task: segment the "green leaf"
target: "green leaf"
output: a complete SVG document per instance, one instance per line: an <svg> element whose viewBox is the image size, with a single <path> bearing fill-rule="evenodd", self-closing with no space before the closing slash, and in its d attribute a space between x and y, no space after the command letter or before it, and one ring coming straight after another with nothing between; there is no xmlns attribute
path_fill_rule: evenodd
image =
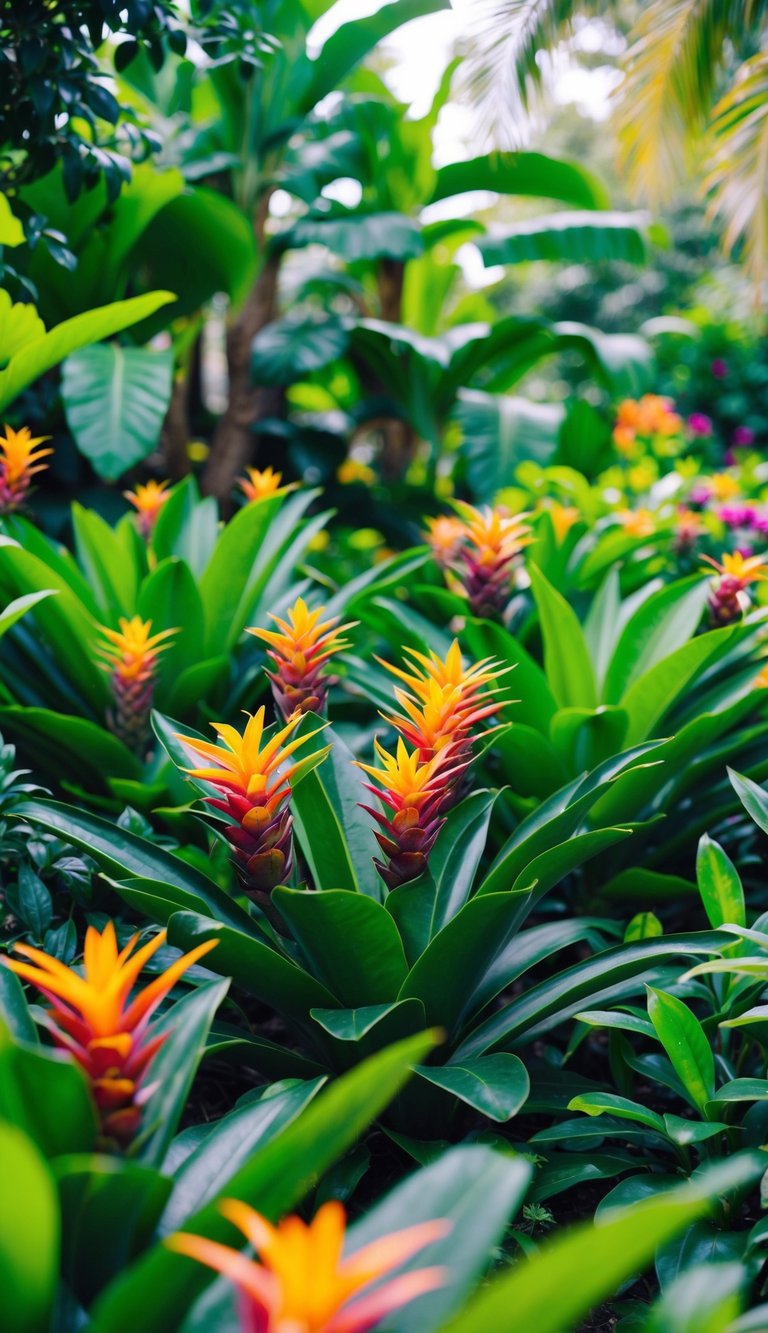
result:
<svg viewBox="0 0 768 1333"><path fill-rule="evenodd" d="M527 1071L519 1058L511 1054L501 1053L496 1055L481 1056L465 1063L451 1063L441 1066L421 1065L416 1071L420 1077L452 1094L480 1113L497 1122L503 1123L514 1117L525 1104L530 1090L530 1084Z"/></svg>
<svg viewBox="0 0 768 1333"><path fill-rule="evenodd" d="M349 209L337 205L330 214L306 214L289 228L279 233L273 243L280 251L316 245L325 246L348 263L388 258L403 262L418 257L424 250L420 226L416 220L396 212L371 212L363 208Z"/></svg>
<svg viewBox="0 0 768 1333"><path fill-rule="evenodd" d="M90 1151L94 1145L97 1129L95 1111L86 1079L80 1067L70 1058L42 1047L13 1044L7 1029L0 1024L0 1118L23 1129L47 1157L70 1152Z"/></svg>
<svg viewBox="0 0 768 1333"><path fill-rule="evenodd" d="M26 753L50 771L59 773L69 782L81 782L89 791L103 791L111 777L140 780L142 771L138 760L122 741L103 727L89 720L42 708L14 706L0 706L0 726L23 745Z"/></svg>
<svg viewBox="0 0 768 1333"><path fill-rule="evenodd" d="M354 765L351 751L332 727L326 728L302 750L303 754L316 753L330 744L330 752L319 767L306 774L293 790L291 803L294 816L296 838L309 867L315 887L322 890L339 889L358 891L377 900L382 898L383 886L373 861L374 856L382 856L373 832L373 821L359 803L370 803L371 798L365 787L363 772ZM322 719L312 717L306 725L323 726Z"/></svg>
<svg viewBox="0 0 768 1333"><path fill-rule="evenodd" d="M749 815L762 831L768 833L768 794L757 783L729 768L728 773L732 785L739 799Z"/></svg>
<svg viewBox="0 0 768 1333"><path fill-rule="evenodd" d="M699 842L696 863L697 881L702 900L710 925L715 928L727 923L746 927L746 913L743 887L737 870L719 843L704 834Z"/></svg>
<svg viewBox="0 0 768 1333"><path fill-rule="evenodd" d="M171 396L174 355L172 349L158 351L137 347L124 348L112 343L84 348L67 358L62 368L62 396L68 424L81 453L85 455L101 479L113 481L148 456L156 446Z"/></svg>
<svg viewBox="0 0 768 1333"><path fill-rule="evenodd" d="M334 1010L317 1008L311 1010L311 1017L329 1034L342 1041L359 1042L375 1029L385 1028L388 1032L393 1028L403 1028L393 1035L398 1038L424 1029L426 1021L423 1006L417 1000L402 1000L395 1003ZM382 1032L377 1031L377 1047L384 1043L378 1040Z"/></svg>
<svg viewBox="0 0 768 1333"><path fill-rule="evenodd" d="M143 1109L137 1156L144 1165L160 1167L183 1113L196 1071L204 1052L209 1031L217 1010L226 995L229 984L228 980L203 984L172 1006L153 1027L153 1035L164 1034L164 1040L148 1071L148 1084L156 1088Z"/></svg>
<svg viewBox="0 0 768 1333"><path fill-rule="evenodd" d="M273 891L272 898L298 944L312 972L346 1007L356 1007L391 1003L396 999L408 972L403 946L393 919L382 905L364 895L344 890L302 891L279 887Z"/></svg>
<svg viewBox="0 0 768 1333"><path fill-rule="evenodd" d="M380 41L409 21L448 8L450 0L394 0L370 15L342 24L325 42L318 57L312 63L312 78L301 99L301 109L305 114L321 99L336 88Z"/></svg>
<svg viewBox="0 0 768 1333"><path fill-rule="evenodd" d="M209 1127L203 1142L192 1151L174 1177L173 1190L162 1217L159 1230L161 1235L166 1235L182 1226L188 1217L222 1192L233 1172L243 1166L254 1153L271 1141L296 1119L317 1094L325 1080L321 1078L310 1081L297 1081L287 1088L266 1089L257 1101L248 1103L234 1110Z"/></svg>
<svg viewBox="0 0 768 1333"><path fill-rule="evenodd" d="M707 1037L701 1025L687 1005L676 997L648 986L648 1012L658 1038L667 1054L674 1069L687 1091L694 1105L704 1114L707 1102L715 1096L715 1076L714 1057Z"/></svg>
<svg viewBox="0 0 768 1333"><path fill-rule="evenodd" d="M525 1328L541 1333L565 1333L578 1326L587 1313L610 1295L628 1278L643 1270L652 1260L655 1250L707 1211L720 1189L745 1184L756 1169L755 1159L746 1156L704 1173L694 1182L621 1211L611 1211L603 1220L574 1227L542 1246L540 1251L515 1269L494 1279L444 1331L448 1333L513 1333Z"/></svg>
<svg viewBox="0 0 768 1333"><path fill-rule="evenodd" d="M62 1214L62 1274L82 1305L88 1306L113 1277L118 1276L141 1252L150 1241L171 1189L171 1181L152 1168L112 1156L69 1155L55 1158L54 1167Z"/></svg>
<svg viewBox="0 0 768 1333"><path fill-rule="evenodd" d="M611 703L622 703L632 684L640 681L650 669L688 642L699 624L708 594L708 585L698 574L660 588L642 603L623 629L607 670L604 687L604 701Z"/></svg>
<svg viewBox="0 0 768 1333"><path fill-rule="evenodd" d="M94 309L65 321L50 331L29 341L10 358L6 367L0 371L0 412L4 411L28 385L80 348L110 337L146 317L173 299L172 293L160 291Z"/></svg>
<svg viewBox="0 0 768 1333"><path fill-rule="evenodd" d="M37 1031L25 996L24 989L18 977L6 966L0 966L0 1018L14 1040L29 1045L38 1044Z"/></svg>
<svg viewBox="0 0 768 1333"><path fill-rule="evenodd" d="M537 404L518 396L489 394L478 390L463 389L451 417L461 428L469 484L475 500L492 503L501 488L514 485L516 469L521 462L532 459L544 467L553 460L557 447L560 429L565 417L565 410L560 404Z"/></svg>
<svg viewBox="0 0 768 1333"><path fill-rule="evenodd" d="M96 511L87 509L75 502L71 510L78 562L98 600L101 614L105 622L113 624L118 613L128 616L134 614L139 581L144 571L146 558L141 541L134 527L112 529Z"/></svg>
<svg viewBox="0 0 768 1333"><path fill-rule="evenodd" d="M561 707L596 707L598 702L594 674L582 628L570 604L552 586L536 566L532 564L530 571L532 589L539 613L544 644L544 661L547 678L553 693Z"/></svg>
<svg viewBox="0 0 768 1333"><path fill-rule="evenodd" d="M253 341L251 351L251 371L256 384L288 384L324 368L344 354L349 343L349 333L345 324L336 317L319 318L315 315L287 317L269 324L260 330Z"/></svg>
<svg viewBox="0 0 768 1333"><path fill-rule="evenodd" d="M22 223L13 215L8 199L3 193L0 197L0 246L14 248L26 242Z"/></svg>
<svg viewBox="0 0 768 1333"><path fill-rule="evenodd" d="M568 1110L582 1111L589 1116L599 1116L606 1114L638 1122L663 1135L666 1133L664 1120L662 1116L629 1099L609 1093L587 1093L573 1098L568 1105Z"/></svg>
<svg viewBox="0 0 768 1333"><path fill-rule="evenodd" d="M357 1140L371 1121L380 1114L408 1079L412 1066L422 1060L435 1041L431 1033L395 1045L360 1064L316 1098L298 1119L239 1168L226 1184L226 1195L253 1205L272 1222L300 1202L313 1183ZM167 1333L188 1309L195 1298L210 1282L213 1274L158 1245L113 1284L95 1309L92 1333L123 1333L128 1325L142 1328L142 1333ZM212 1203L188 1219L185 1227L193 1233L224 1242L232 1236L229 1226ZM153 1300L146 1302L149 1290Z"/></svg>
<svg viewBox="0 0 768 1333"><path fill-rule="evenodd" d="M605 209L608 205L608 197L602 182L577 162L532 152L492 152L482 156L449 164L439 168L431 202L478 190L540 198L554 199L582 208Z"/></svg>
<svg viewBox="0 0 768 1333"><path fill-rule="evenodd" d="M60 1237L60 1225L55 1186L46 1162L33 1143L19 1128L10 1124L0 1124L0 1156L3 1162L3 1188L0 1203L0 1282L2 1289L4 1333L46 1333L50 1326L51 1311L58 1280Z"/></svg>
<svg viewBox="0 0 768 1333"><path fill-rule="evenodd" d="M564 211L516 223L513 227L495 228L485 237L475 241L486 267L541 261L577 263L601 262L608 260L639 264L645 263L647 256L645 234L648 218L645 213L577 212Z"/></svg>

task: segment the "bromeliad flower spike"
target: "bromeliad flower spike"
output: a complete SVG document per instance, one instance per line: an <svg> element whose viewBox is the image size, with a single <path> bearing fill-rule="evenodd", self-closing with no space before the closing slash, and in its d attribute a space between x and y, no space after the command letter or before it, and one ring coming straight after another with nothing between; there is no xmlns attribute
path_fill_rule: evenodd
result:
<svg viewBox="0 0 768 1333"><path fill-rule="evenodd" d="M259 902L287 878L292 867L292 820L289 809L292 782L328 754L328 748L295 762L288 762L294 753L320 732L321 728L290 740L301 720L301 713L295 713L284 727L265 740L265 710L262 706L255 715L249 716L243 735L232 726L221 723L212 724L222 744L208 742L180 734L176 736L192 754L208 761L206 766L186 769L189 775L212 785L221 795L203 798L213 807L223 812L230 819L223 831L233 850L235 863L244 891Z"/></svg>
<svg viewBox="0 0 768 1333"><path fill-rule="evenodd" d="M124 1146L136 1135L143 1108L153 1089L144 1080L152 1060L166 1036L152 1034L148 1027L152 1015L184 972L219 943L210 939L176 960L129 1001L130 995L144 966L166 941L165 930L138 948L138 933L119 951L114 925L109 921L101 934L92 926L86 932L82 975L43 951L18 942L13 949L29 962L5 956L3 963L20 977L36 986L51 1004L45 1021L57 1045L71 1054L86 1073L100 1117L102 1136Z"/></svg>
<svg viewBox="0 0 768 1333"><path fill-rule="evenodd" d="M251 466L246 469L247 476L236 479L237 483L247 502L251 503L269 496L285 494L296 488L296 483L282 486L282 473L274 471L271 466L261 470Z"/></svg>
<svg viewBox="0 0 768 1333"><path fill-rule="evenodd" d="M456 500L455 507L463 522L463 538L454 567L464 587L473 614L477 616L493 616L503 614L511 597L516 562L521 552L532 539L529 528L524 521L528 514L509 515L487 506L481 509Z"/></svg>
<svg viewBox="0 0 768 1333"><path fill-rule="evenodd" d="M428 656L408 647L404 650L411 660L404 669L382 661L384 667L406 684L407 688L395 687L395 696L403 712L386 716L386 720L401 733L408 743L418 748L420 761L425 762L450 745L465 752L469 743L471 728L479 722L499 711L501 706L489 688L510 669L489 658L467 668L463 664L458 641L454 640L444 659L432 650Z"/></svg>
<svg viewBox="0 0 768 1333"><path fill-rule="evenodd" d="M52 449L39 448L51 437L32 437L29 428L23 427L17 432L6 424L4 437L0 437L0 514L12 513L22 505L28 493L33 476L49 466L41 460L52 454Z"/></svg>
<svg viewBox="0 0 768 1333"><path fill-rule="evenodd" d="M110 672L114 706L107 719L111 729L132 749L137 750L145 743L157 676L157 660L160 653L171 646L170 639L178 630L170 629L151 635L152 623L135 616L130 619L120 618L118 631L100 625L99 630L108 642L98 646L98 651L107 660L100 666Z"/></svg>
<svg viewBox="0 0 768 1333"><path fill-rule="evenodd" d="M138 484L133 491L124 491L123 495L137 511L137 520L139 531L144 540L148 541L151 537L161 511L170 498L169 481L158 482L151 480L145 484Z"/></svg>
<svg viewBox="0 0 768 1333"><path fill-rule="evenodd" d="M708 556L702 558L715 569L720 578L713 582L712 591L708 602L711 622L716 627L730 624L741 617L743 609L742 601L746 588L752 583L768 579L765 554L745 556L738 552L732 553L725 552L719 562Z"/></svg>
<svg viewBox="0 0 768 1333"><path fill-rule="evenodd" d="M171 1249L205 1264L232 1281L238 1290L242 1333L364 1333L400 1307L446 1282L446 1270L434 1266L401 1274L365 1293L370 1285L449 1232L451 1223L436 1219L389 1234L344 1258L345 1211L336 1200L323 1205L308 1226L297 1216L286 1217L275 1227L249 1206L236 1200L224 1200L219 1207L222 1214L239 1228L261 1258L259 1263L239 1251L196 1235L177 1233L164 1242Z"/></svg>
<svg viewBox="0 0 768 1333"><path fill-rule="evenodd" d="M324 713L331 679L326 674L327 664L332 657L350 645L341 636L357 622L338 625L338 617L321 618L325 613L323 606L311 612L300 596L287 612L285 620L273 614L271 618L278 627L278 631L253 628L246 631L269 645L268 653L274 664L274 670L267 673L271 682L275 701L284 718L288 719L295 711Z"/></svg>

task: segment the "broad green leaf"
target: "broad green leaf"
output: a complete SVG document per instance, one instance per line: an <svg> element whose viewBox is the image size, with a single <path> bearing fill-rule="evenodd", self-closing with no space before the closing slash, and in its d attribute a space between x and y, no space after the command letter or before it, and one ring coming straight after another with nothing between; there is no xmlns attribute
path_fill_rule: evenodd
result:
<svg viewBox="0 0 768 1333"><path fill-rule="evenodd" d="M112 343L83 348L66 359L62 372L62 396L68 424L81 453L85 455L101 478L114 481L149 455L156 446L171 396L174 355L172 349L160 352L140 347L122 347Z"/></svg>
<svg viewBox="0 0 768 1333"><path fill-rule="evenodd" d="M321 99L336 88L380 41L409 21L448 8L449 0L393 0L395 2L383 5L373 14L342 24L325 42L318 57L312 64L312 78L302 97L301 109L305 114Z"/></svg>
<svg viewBox="0 0 768 1333"><path fill-rule="evenodd" d="M500 1053L496 1055L481 1056L471 1061L432 1066L426 1065L419 1066L416 1071L420 1077L453 1095L492 1120L501 1123L508 1121L521 1110L529 1094L530 1084L527 1071L519 1058L510 1054Z"/></svg>
<svg viewBox="0 0 768 1333"><path fill-rule="evenodd" d="M228 991L229 981L214 981L200 986L173 1005L153 1027L153 1035L164 1034L164 1040L150 1067L147 1083L155 1089L143 1109L140 1134L134 1149L138 1158L144 1165L160 1167L183 1113L196 1071L205 1050L207 1037L216 1012Z"/></svg>
<svg viewBox="0 0 768 1333"><path fill-rule="evenodd" d="M566 1109L581 1111L589 1116L598 1117L605 1114L636 1121L661 1134L665 1134L665 1124L662 1116L629 1099L609 1093L588 1093L573 1098Z"/></svg>
<svg viewBox="0 0 768 1333"><path fill-rule="evenodd" d="M249 1102L226 1115L212 1125L201 1145L191 1152L175 1175L171 1194L160 1223L160 1235L166 1235L183 1225L188 1216L219 1195L234 1172L246 1163L253 1154L281 1133L286 1126L292 1123L317 1094L325 1080L321 1078L310 1081L297 1081L287 1088L266 1089L256 1102Z"/></svg>
<svg viewBox="0 0 768 1333"><path fill-rule="evenodd" d="M34 1045L38 1042L37 1031L25 995L23 986L17 976L6 966L0 966L0 1018L14 1040L29 1045Z"/></svg>
<svg viewBox="0 0 768 1333"><path fill-rule="evenodd" d="M321 892L296 890L278 886L271 896L298 944L313 975L335 995L343 1006L352 1008L391 1003L396 999L408 972L403 946L393 919L382 905L362 894L338 889L326 889Z"/></svg>
<svg viewBox="0 0 768 1333"><path fill-rule="evenodd" d="M577 263L581 264L609 260L640 264L646 261L645 229L648 219L646 214L600 212L562 212L538 217L493 230L485 237L476 242L486 266L513 264L541 261Z"/></svg>
<svg viewBox="0 0 768 1333"><path fill-rule="evenodd" d="M71 512L78 562L98 600L102 621L114 627L118 613L128 616L134 615L139 581L146 566L146 556L139 545L140 541L133 525L130 531L137 544L129 545L119 529L112 529L95 510L87 509L75 502Z"/></svg>
<svg viewBox="0 0 768 1333"><path fill-rule="evenodd" d="M0 198L0 246L14 248L25 242L25 236L22 224L12 211L7 196L3 194Z"/></svg>
<svg viewBox="0 0 768 1333"><path fill-rule="evenodd" d="M171 293L159 291L94 309L65 321L46 333L27 342L10 359L6 367L0 371L0 412L4 412L27 386L78 349L110 337L145 318L174 298Z"/></svg>
<svg viewBox="0 0 768 1333"><path fill-rule="evenodd" d="M700 840L697 854L696 867L698 887L710 925L714 928L729 923L744 927L746 923L744 892L738 872L721 845L706 834Z"/></svg>
<svg viewBox="0 0 768 1333"><path fill-rule="evenodd" d="M665 992L648 987L648 1012L658 1038L667 1054L673 1067L696 1107L703 1112L715 1093L715 1073L714 1058L709 1041L699 1021L684 1002Z"/></svg>
<svg viewBox="0 0 768 1333"><path fill-rule="evenodd" d="M708 594L707 582L696 575L661 587L641 604L624 628L614 651L605 677L604 700L610 703L622 702L630 687L652 668L689 641L699 624Z"/></svg>
<svg viewBox="0 0 768 1333"><path fill-rule="evenodd" d="M768 794L754 781L729 768L728 773L732 785L739 799L749 815L763 832L768 833Z"/></svg>
<svg viewBox="0 0 768 1333"><path fill-rule="evenodd" d="M58 772L69 783L81 783L89 791L103 791L112 777L138 780L141 776L141 767L136 757L118 737L90 720L42 708L10 706L0 706L0 726L23 745L26 754L40 763L49 772Z"/></svg>
<svg viewBox="0 0 768 1333"><path fill-rule="evenodd" d="M553 460L566 411L560 404L535 404L520 396L488 394L478 390L465 389L460 392L452 417L461 430L463 439L462 451L467 461L467 474L473 497L479 502L492 503L500 489L514 484L516 469L521 462L531 459L544 466Z"/></svg>
<svg viewBox="0 0 768 1333"><path fill-rule="evenodd" d="M85 1075L72 1059L44 1047L14 1044L5 1025L0 1025L0 1118L23 1129L47 1157L70 1152L90 1151L94 1146L97 1128L95 1110Z"/></svg>
<svg viewBox="0 0 768 1333"><path fill-rule="evenodd" d="M557 592L536 567L530 569L532 589L539 613L544 644L544 660L547 677L554 695L561 707L596 707L598 702L593 669L581 626L570 604Z"/></svg>
<svg viewBox="0 0 768 1333"><path fill-rule="evenodd" d="M431 202L478 190L488 190L504 194L514 194L528 197L554 199L581 208L605 209L609 202L603 183L577 162L532 152L492 152L479 157L439 167Z"/></svg>
<svg viewBox="0 0 768 1333"><path fill-rule="evenodd" d="M434 1045L434 1036L428 1033L390 1047L356 1067L316 1098L298 1119L239 1168L226 1184L225 1194L257 1207L262 1214L273 1221L299 1203L313 1183L353 1144L407 1081L411 1070ZM127 1323L141 1328L143 1333L168 1333L212 1279L212 1273L157 1245L112 1286L95 1308L92 1333L124 1333ZM231 1229L212 1202L186 1221L185 1230L223 1242L231 1238ZM147 1291L154 1293L148 1304Z"/></svg>
<svg viewBox="0 0 768 1333"><path fill-rule="evenodd" d="M392 1040L424 1030L426 1021L423 1006L417 1000L402 1000L389 1004L371 1005L353 1009L339 1009L333 1010L317 1008L311 1010L311 1016L324 1030L340 1041L359 1042L376 1029L377 1048L387 1041L381 1039L382 1029L390 1032L394 1028L403 1028L401 1032L395 1031Z"/></svg>
<svg viewBox="0 0 768 1333"><path fill-rule="evenodd" d="M55 1187L48 1165L34 1143L16 1125L0 1123L0 1156L3 1162L3 1188L0 1200L0 1282L2 1286L3 1313L2 1318L4 1333L47 1333L50 1326L51 1311L58 1281L60 1238L60 1222Z"/></svg>
<svg viewBox="0 0 768 1333"><path fill-rule="evenodd" d="M341 889L356 891L380 901L383 895L383 886L373 861L374 856L381 858L381 853L373 833L373 820L359 803L369 804L373 798L364 785L364 773L354 765L352 753L332 727L326 728L302 750L302 754L316 752L330 745L330 752L319 767L308 773L293 790L291 803L294 816L296 837L311 872L315 887L322 890ZM313 724L319 728L324 725L318 717Z"/></svg>

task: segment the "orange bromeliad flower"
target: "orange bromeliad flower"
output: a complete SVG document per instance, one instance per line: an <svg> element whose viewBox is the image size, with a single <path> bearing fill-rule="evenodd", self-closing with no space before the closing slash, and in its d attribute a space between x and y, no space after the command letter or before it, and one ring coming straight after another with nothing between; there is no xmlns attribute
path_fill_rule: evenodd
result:
<svg viewBox="0 0 768 1333"><path fill-rule="evenodd" d="M269 613L280 631L251 628L247 631L269 645L268 654L276 668L267 674L271 682L275 701L284 718L289 718L295 711L320 713L324 710L331 680L324 672L330 658L350 645L340 636L358 622L350 622L340 626L336 616L323 620L324 607L310 611L301 596L288 611L286 620Z"/></svg>
<svg viewBox="0 0 768 1333"><path fill-rule="evenodd" d="M140 748L146 738L156 680L157 660L160 653L171 646L169 640L178 630L170 629L151 635L152 623L135 616L130 619L120 618L118 631L101 625L97 628L108 642L98 646L97 651L107 660L100 666L110 673L115 709L108 714L109 727L133 749Z"/></svg>
<svg viewBox="0 0 768 1333"><path fill-rule="evenodd" d="M427 519L427 540L432 550L433 555L438 564L445 568L450 566L457 555L465 536L465 525L462 519L455 515L440 515Z"/></svg>
<svg viewBox="0 0 768 1333"><path fill-rule="evenodd" d="M296 488L296 483L281 487L282 473L274 471L270 466L263 470L253 467L246 467L247 476L237 479L237 484L249 504L272 495L284 494Z"/></svg>
<svg viewBox="0 0 768 1333"><path fill-rule="evenodd" d="M748 601L744 591L751 583L768 580L768 572L765 568L768 554L746 556L737 551L733 553L725 552L719 562L708 556L702 557L716 572L720 577L713 585L709 601L710 618L713 625L720 626L729 624L740 617Z"/></svg>
<svg viewBox="0 0 768 1333"><path fill-rule="evenodd" d="M478 616L501 614L506 609L511 593L515 562L520 553L532 539L524 519L528 517L527 513L512 515L487 506L480 509L461 501L455 501L455 508L463 521L462 542L458 550L458 563L454 565L461 579L473 613Z"/></svg>
<svg viewBox="0 0 768 1333"><path fill-rule="evenodd" d="M404 669L382 661L384 667L403 681L408 688L395 687L395 696L404 713L385 716L386 720L402 733L408 743L416 747L421 761L426 762L449 745L466 749L472 726L498 711L500 706L487 686L494 684L508 669L493 659L487 658L468 668L463 665L458 641L454 640L444 659L431 650L428 657L413 649L404 649L411 660Z"/></svg>
<svg viewBox="0 0 768 1333"><path fill-rule="evenodd" d="M579 522L582 516L580 511L577 507L564 505L558 501L552 501L548 504L540 507L540 512L545 512L549 515L558 545L562 545L568 533L575 524Z"/></svg>
<svg viewBox="0 0 768 1333"><path fill-rule="evenodd" d="M5 424L5 436L0 438L0 513L11 513L20 507L28 493L32 477L49 466L41 460L52 454L54 450L41 448L51 437L32 437L29 428L23 427L17 432Z"/></svg>
<svg viewBox="0 0 768 1333"><path fill-rule="evenodd" d="M625 454L630 452L638 436L648 439L657 436L667 437L680 434L683 428L682 418L673 410L671 400L660 395L646 394L638 400L628 399L619 404L613 436L614 442L619 450Z"/></svg>
<svg viewBox="0 0 768 1333"><path fill-rule="evenodd" d="M301 720L301 714L296 712L282 729L265 742L264 733L265 710L262 706L254 716L250 714L243 734L224 722L211 724L223 744L208 742L181 734L176 736L192 754L207 761L205 766L184 770L191 776L215 786L221 795L205 797L206 802L226 815L230 821L223 831L233 849L235 864L245 892L256 899L267 893L289 875L292 862L292 820L288 806L292 782L320 760L314 753L297 762L287 762L298 749L319 733L320 727L304 736L291 738Z"/></svg>
<svg viewBox="0 0 768 1333"><path fill-rule="evenodd" d="M146 540L150 539L160 513L170 497L170 493L167 489L171 483L167 481L158 482L151 480L145 484L138 484L133 491L124 491L123 496L136 508L139 531L142 537Z"/></svg>
<svg viewBox="0 0 768 1333"><path fill-rule="evenodd" d="M364 1333L401 1306L441 1285L448 1277L444 1269L434 1267L408 1272L362 1295L364 1289L449 1232L451 1223L439 1220L419 1224L382 1237L344 1259L345 1211L336 1200L323 1204L309 1225L296 1216L286 1217L275 1227L251 1207L234 1199L221 1202L220 1212L239 1228L260 1256L260 1263L232 1248L196 1235L177 1233L164 1242L174 1251L201 1262L233 1281L239 1292L242 1333Z"/></svg>
<svg viewBox="0 0 768 1333"><path fill-rule="evenodd" d="M635 510L629 509L617 511L616 516L621 526L628 535L636 537L647 537L653 535L656 530L656 521L653 512L645 508L639 508Z"/></svg>
<svg viewBox="0 0 768 1333"><path fill-rule="evenodd" d="M365 784L386 808L382 811L363 806L379 825L375 835L388 864L375 860L377 870L390 890L423 873L438 833L444 822L445 811L453 802L455 786L467 768L469 758L457 754L453 746L447 746L423 763L418 748L410 751L400 736L394 754L390 753L376 740L375 749L382 766L377 767L357 762L357 766L372 777L377 785Z"/></svg>
<svg viewBox="0 0 768 1333"><path fill-rule="evenodd" d="M114 925L109 921L101 934L90 925L85 934L83 975L44 952L23 943L14 944L15 951L30 961L4 958L3 963L20 977L36 986L51 1004L45 1021L57 1046L69 1052L86 1072L99 1113L104 1137L126 1145L136 1134L143 1106L154 1089L143 1082L149 1066L166 1035L152 1035L147 1028L152 1015L185 971L219 943L215 940L206 941L178 959L129 1000L132 991L145 964L167 940L165 930L138 948L138 933L119 951Z"/></svg>

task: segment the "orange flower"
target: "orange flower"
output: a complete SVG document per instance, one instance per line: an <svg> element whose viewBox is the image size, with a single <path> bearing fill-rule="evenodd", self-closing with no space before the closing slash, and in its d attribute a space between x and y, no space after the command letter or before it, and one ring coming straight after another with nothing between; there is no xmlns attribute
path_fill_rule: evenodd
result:
<svg viewBox="0 0 768 1333"><path fill-rule="evenodd" d="M247 477L237 478L237 483L246 500L251 503L272 495L284 494L296 488L296 483L281 487L282 473L274 471L270 466L262 470L252 467L246 467Z"/></svg>
<svg viewBox="0 0 768 1333"><path fill-rule="evenodd" d="M575 524L579 522L582 516L580 510L574 506L566 506L557 501L552 501L547 505L541 507L540 512L548 512L558 545L562 545L568 533Z"/></svg>
<svg viewBox="0 0 768 1333"><path fill-rule="evenodd" d="M288 807L292 782L320 760L316 754L288 765L288 760L297 750L320 732L319 728L303 736L290 739L302 719L297 711L282 728L264 743L265 710L262 706L254 716L249 715L243 735L227 723L212 723L223 746L181 734L176 736L192 754L208 761L206 766L184 770L191 776L211 784L218 789L220 796L205 796L206 802L226 815L230 821L224 828L224 834L233 849L235 864L245 891L253 896L268 892L289 875L292 861L292 821Z"/></svg>
<svg viewBox="0 0 768 1333"><path fill-rule="evenodd" d="M408 686L408 691L396 686L394 696L405 714L387 715L386 720L403 734L408 743L416 747L421 761L426 761L449 745L466 747L472 726L499 710L499 704L485 687L495 683L509 668L502 668L498 662L488 658L468 668L463 665L458 641L454 640L444 659L432 650L427 656L406 647L405 652L411 660L407 670L382 661L386 669L398 677Z"/></svg>
<svg viewBox="0 0 768 1333"><path fill-rule="evenodd" d="M146 737L155 686L158 655L171 646L169 639L179 631L170 628L151 636L152 620L142 621L138 615L129 619L124 617L119 620L119 631L103 626L97 627L108 643L98 645L97 650L106 660L101 667L110 672L115 711L108 715L109 725L116 734L133 748L140 748Z"/></svg>
<svg viewBox="0 0 768 1333"><path fill-rule="evenodd" d="M656 530L656 521L653 512L644 507L636 510L627 509L616 512L616 516L627 535L638 537L647 537L653 535Z"/></svg>
<svg viewBox="0 0 768 1333"><path fill-rule="evenodd" d="M524 521L528 513L514 515L486 506L480 509L461 501L455 501L455 507L463 522L462 543L457 552L463 566L459 571L473 614L480 616L504 612L510 598L516 558L531 540L530 530Z"/></svg>
<svg viewBox="0 0 768 1333"><path fill-rule="evenodd" d="M38 987L51 1005L46 1021L56 1044L73 1055L88 1077L101 1120L102 1133L108 1138L127 1144L137 1131L143 1106L153 1089L141 1083L150 1063L165 1037L148 1034L149 1019L185 971L219 943L210 939L176 960L129 1001L130 995L146 962L167 942L165 930L137 949L138 933L119 951L114 925L109 921L101 934L92 925L86 930L83 975L41 950L18 942L14 947L29 963L6 957L2 962L20 977Z"/></svg>
<svg viewBox="0 0 768 1333"><path fill-rule="evenodd" d="M387 859L387 864L374 860L380 875L391 890L423 873L438 833L444 822L444 809L453 802L455 785L466 769L470 758L455 754L453 747L448 746L423 763L418 748L410 752L402 738L398 738L396 752L391 754L376 740L375 749L382 766L376 767L355 761L357 765L374 779L376 786L366 783L367 789L377 796L384 807L384 811L365 806L378 825L375 836Z"/></svg>
<svg viewBox="0 0 768 1333"><path fill-rule="evenodd" d="M719 574L736 582L743 588L754 582L763 581L768 577L768 572L765 567L768 558L768 554L764 553L758 555L744 556L741 552L737 551L733 553L724 552L719 562L706 555L702 558L715 569Z"/></svg>
<svg viewBox="0 0 768 1333"><path fill-rule="evenodd" d="M41 460L52 454L54 450L40 448L50 437L32 437L29 428L24 427L15 432L10 426L5 425L5 437L0 437L0 513L10 513L20 507L27 495L32 477L47 467Z"/></svg>
<svg viewBox="0 0 768 1333"><path fill-rule="evenodd" d="M336 1200L323 1204L309 1225L296 1216L286 1217L275 1227L251 1207L236 1200L224 1200L219 1207L223 1215L241 1230L261 1258L261 1264L232 1248L198 1236L178 1232L164 1242L173 1251L191 1257L229 1278L239 1290L243 1333L364 1333L399 1307L442 1284L448 1276L442 1268L431 1268L408 1272L361 1296L362 1291L451 1230L449 1222L432 1220L382 1237L344 1259L345 1211Z"/></svg>
<svg viewBox="0 0 768 1333"><path fill-rule="evenodd" d="M350 645L340 636L358 622L352 622L339 626L337 617L320 620L325 613L323 606L310 612L301 596L287 612L286 621L271 612L270 616L281 632L253 627L246 631L269 645L268 653L276 669L267 673L272 684L274 698L285 719L296 711L321 713L325 708L330 680L324 672L330 658Z"/></svg>
<svg viewBox="0 0 768 1333"><path fill-rule="evenodd" d="M465 524L457 515L439 515L435 517L427 518L427 540L436 561L442 566L449 566L457 554L465 535Z"/></svg>
<svg viewBox="0 0 768 1333"><path fill-rule="evenodd" d="M150 538L160 513L164 506L170 498L170 493L167 489L171 483L167 481L158 482L151 480L145 484L138 484L133 491L124 491L123 495L137 511L138 525L140 533L146 541Z"/></svg>

